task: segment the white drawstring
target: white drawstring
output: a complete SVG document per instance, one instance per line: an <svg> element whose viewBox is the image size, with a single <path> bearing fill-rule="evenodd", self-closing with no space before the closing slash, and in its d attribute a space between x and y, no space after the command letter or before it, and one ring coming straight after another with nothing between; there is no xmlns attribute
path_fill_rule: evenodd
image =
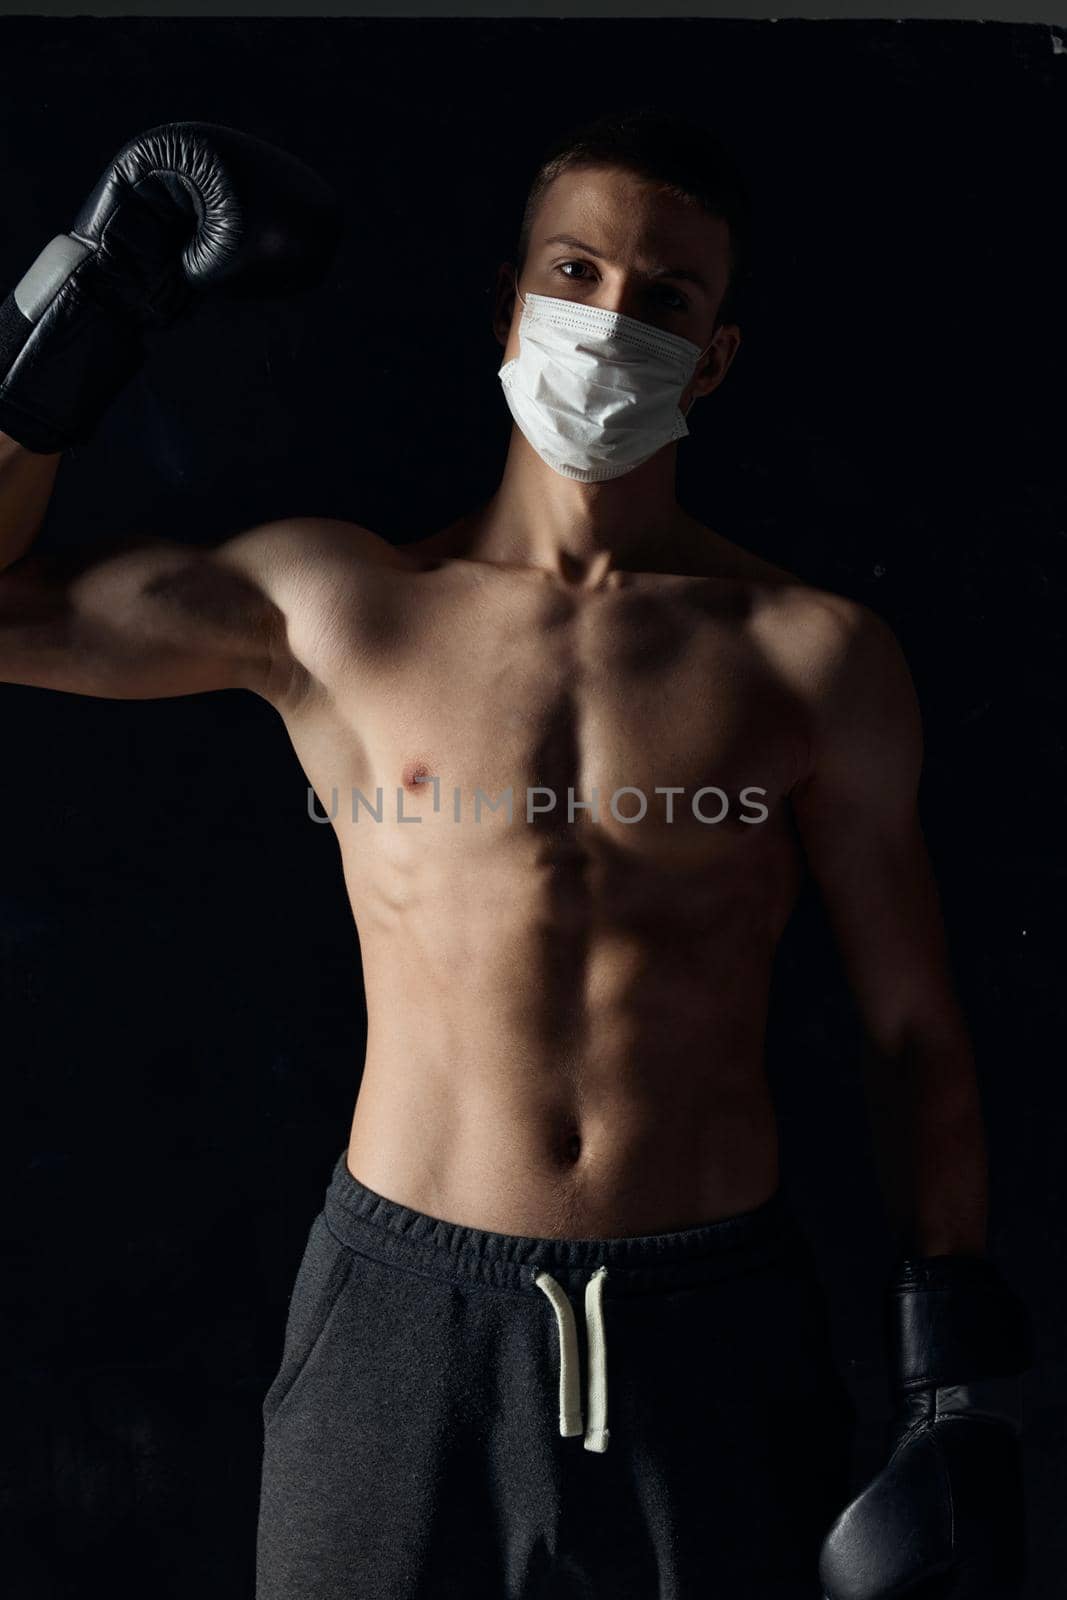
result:
<svg viewBox="0 0 1067 1600"><path fill-rule="evenodd" d="M601 1452L606 1450L609 1438L607 1423L607 1382L605 1329L603 1311L603 1286L608 1270L601 1265L592 1275L585 1288L585 1307L589 1363L588 1390L588 1423L584 1443L586 1449Z"/></svg>
<svg viewBox="0 0 1067 1600"><path fill-rule="evenodd" d="M584 1448L602 1453L608 1446L606 1347L603 1311L603 1286L608 1270L602 1265L593 1272L585 1287L585 1310L589 1367L588 1388L588 1425L585 1430ZM546 1294L555 1312L560 1346L559 1423L561 1436L575 1436L583 1432L580 1393L579 1361L575 1318L569 1298L558 1282L548 1272L535 1273L533 1281Z"/></svg>

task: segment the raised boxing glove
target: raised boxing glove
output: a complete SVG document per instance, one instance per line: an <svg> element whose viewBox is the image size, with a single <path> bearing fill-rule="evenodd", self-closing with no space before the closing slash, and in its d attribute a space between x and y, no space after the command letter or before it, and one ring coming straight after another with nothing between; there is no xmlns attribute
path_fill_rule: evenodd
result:
<svg viewBox="0 0 1067 1600"><path fill-rule="evenodd" d="M104 410L144 361L143 330L165 326L180 316L194 294L223 287L241 293L285 292L314 284L330 261L340 233L340 213L333 190L304 163L269 143L232 129L202 122L176 122L148 130L125 144L84 203L69 232L55 236L0 306L0 429L31 451L50 453L89 439Z"/></svg>

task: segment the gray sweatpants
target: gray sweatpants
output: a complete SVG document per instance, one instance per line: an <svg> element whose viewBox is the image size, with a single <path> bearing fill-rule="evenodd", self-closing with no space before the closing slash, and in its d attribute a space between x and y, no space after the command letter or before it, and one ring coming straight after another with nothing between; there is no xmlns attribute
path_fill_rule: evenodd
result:
<svg viewBox="0 0 1067 1600"><path fill-rule="evenodd" d="M806 1242L781 1194L753 1212L702 1226L630 1238L563 1240L501 1235L444 1222L384 1199L351 1176L342 1153L310 1233L291 1299L282 1363L263 1404L265 1438L259 1526L257 1600L720 1600L817 1600L816 1559L822 1534L846 1498L851 1406L831 1363L823 1299Z"/></svg>

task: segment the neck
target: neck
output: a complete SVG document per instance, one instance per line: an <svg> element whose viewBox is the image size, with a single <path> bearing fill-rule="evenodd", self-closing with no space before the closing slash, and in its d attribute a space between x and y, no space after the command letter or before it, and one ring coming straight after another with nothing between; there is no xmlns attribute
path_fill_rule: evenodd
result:
<svg viewBox="0 0 1067 1600"><path fill-rule="evenodd" d="M465 553L477 559L542 568L573 584L596 586L613 570L670 570L662 565L688 518L677 502L675 491L675 445L666 446L640 467L606 482L589 484L567 478L545 465L517 428L513 428L504 474L496 492L472 522Z"/></svg>

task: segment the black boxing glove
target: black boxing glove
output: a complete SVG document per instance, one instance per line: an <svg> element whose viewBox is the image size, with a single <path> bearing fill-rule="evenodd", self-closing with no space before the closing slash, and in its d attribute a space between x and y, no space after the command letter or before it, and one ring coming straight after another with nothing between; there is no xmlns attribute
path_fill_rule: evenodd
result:
<svg viewBox="0 0 1067 1600"><path fill-rule="evenodd" d="M53 238L0 307L0 429L32 452L54 453L90 437L103 411L142 363L144 329L164 327L180 316L193 294L223 287L246 293L283 292L312 285L327 267L340 234L340 216L333 190L304 163L266 142L229 128L198 122L177 122L149 130L126 143L85 202L69 232Z"/></svg>
<svg viewBox="0 0 1067 1600"><path fill-rule="evenodd" d="M1019 1376L1031 1361L1031 1332L1025 1309L988 1259L972 1256L940 1256L904 1262L887 1298L895 1403L889 1463L837 1519L824 1541L818 1569L827 1600L1008 1600L1020 1594L1024 1572L1025 1525L1020 1446Z"/></svg>

